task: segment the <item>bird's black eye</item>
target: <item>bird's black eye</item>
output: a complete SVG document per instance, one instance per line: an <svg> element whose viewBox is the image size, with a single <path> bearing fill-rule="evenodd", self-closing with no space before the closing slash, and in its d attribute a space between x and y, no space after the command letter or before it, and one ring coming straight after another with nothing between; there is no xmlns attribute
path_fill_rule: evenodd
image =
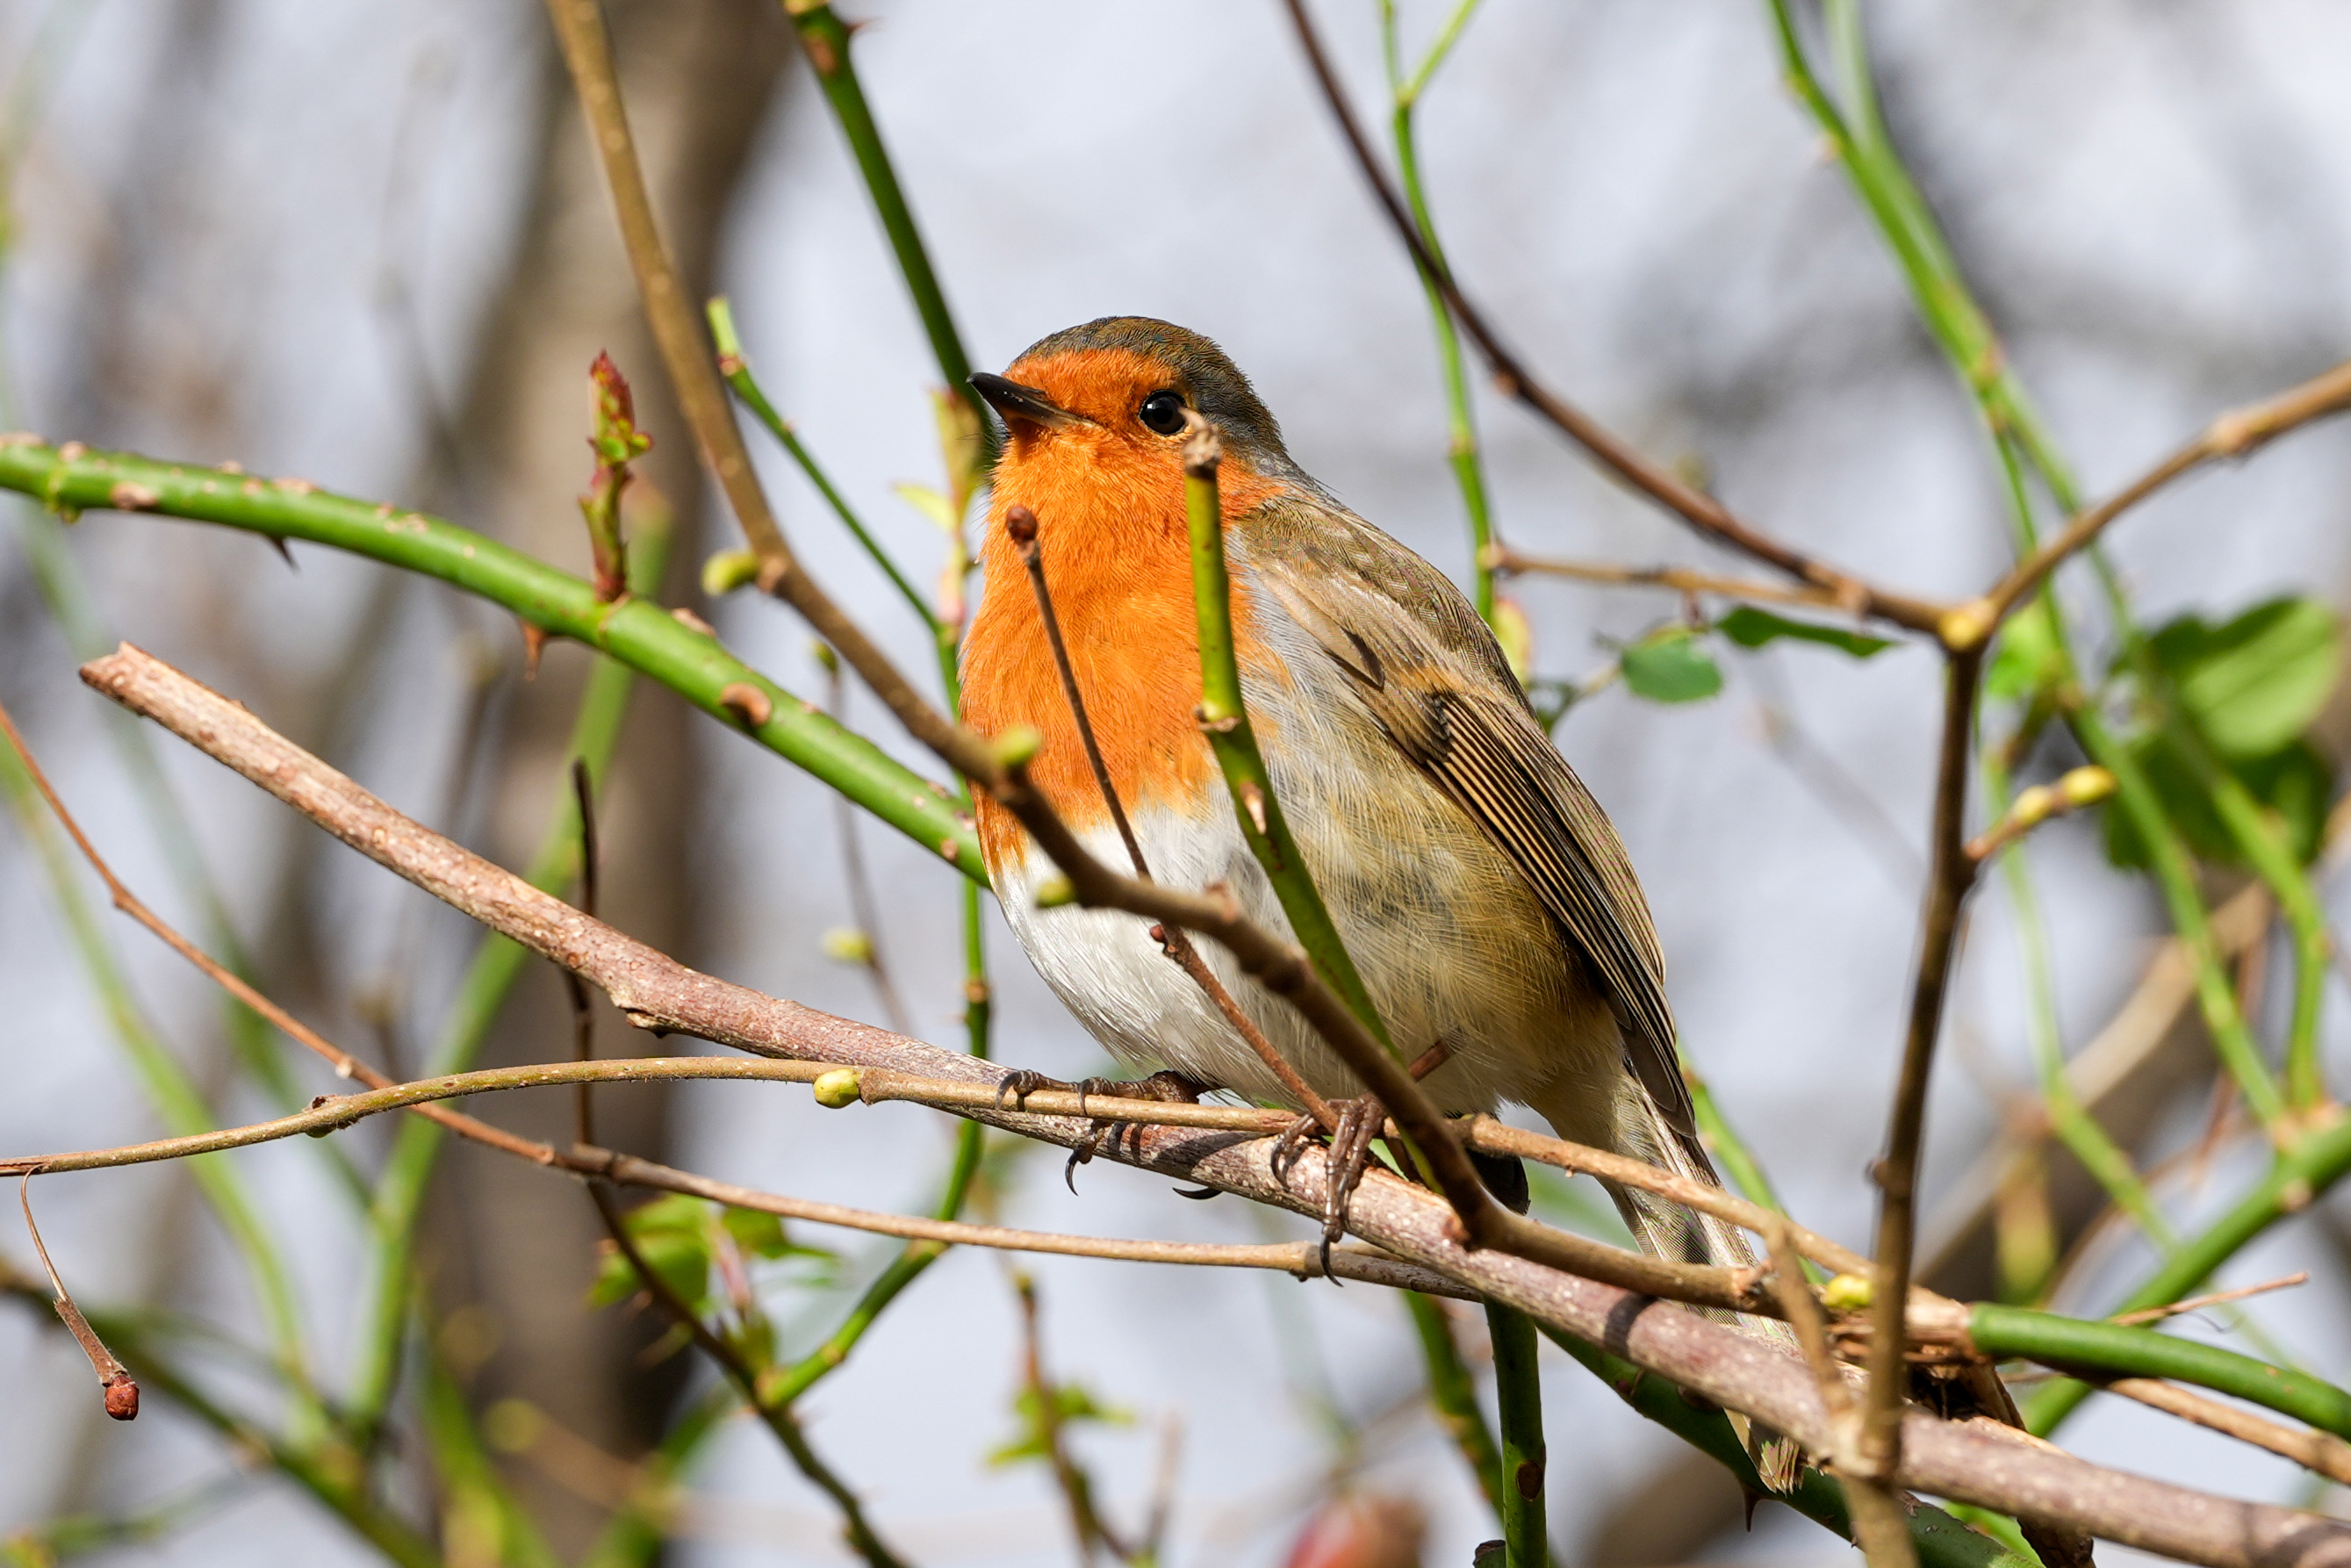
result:
<svg viewBox="0 0 2351 1568"><path fill-rule="evenodd" d="M1172 389L1154 392L1143 402L1138 411L1139 419L1148 429L1164 435L1174 435L1181 433L1186 426L1185 406L1181 396Z"/></svg>

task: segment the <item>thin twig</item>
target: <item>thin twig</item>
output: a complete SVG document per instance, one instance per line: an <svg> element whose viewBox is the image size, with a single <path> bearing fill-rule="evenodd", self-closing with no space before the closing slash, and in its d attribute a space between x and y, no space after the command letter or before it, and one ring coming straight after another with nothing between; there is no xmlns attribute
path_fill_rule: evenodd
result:
<svg viewBox="0 0 2351 1568"><path fill-rule="evenodd" d="M592 919L598 914L600 858L592 782L584 758L574 758L569 773L581 826L580 909ZM583 980L570 969L561 969L572 1013L575 1060L584 1062L594 1059L593 1018L588 989ZM582 1080L576 1088L575 1116L576 1141L584 1146L595 1144L591 1081Z"/></svg>
<svg viewBox="0 0 2351 1568"><path fill-rule="evenodd" d="M645 1291L737 1385L743 1397L788 1452L802 1473L832 1499L843 1517L843 1534L850 1546L873 1568L904 1568L903 1563L881 1540L865 1517L859 1499L813 1450L793 1413L787 1407L773 1406L760 1397L758 1375L735 1346L709 1328L691 1304L680 1298L663 1276L643 1259L607 1190L592 1180L587 1185L611 1239L632 1268Z"/></svg>
<svg viewBox="0 0 2351 1568"><path fill-rule="evenodd" d="M1774 1289L1819 1388L1834 1445L1830 1457L1845 1496L1855 1538L1873 1568L1896 1568L1917 1561L1896 1490L1859 1458L1860 1414L1843 1370L1830 1349L1823 1313L1801 1269L1789 1225L1782 1220L1769 1232Z"/></svg>
<svg viewBox="0 0 2351 1568"><path fill-rule="evenodd" d="M1844 610L1892 622L1915 631L1936 632L1947 607L1879 590L1849 572L1829 566L1758 531L1717 500L1634 450L1624 441L1537 382L1462 292L1441 260L1427 248L1402 200L1392 188L1353 115L1301 0L1285 2L1318 83L1336 121L1391 225L1483 354L1497 386L1562 431L1625 484L1669 509L1700 533L1826 591Z"/></svg>
<svg viewBox="0 0 2351 1568"><path fill-rule="evenodd" d="M2157 1378L2124 1377L2098 1383L2100 1388L2277 1454L2342 1484L2351 1487L2351 1444L2330 1434L2305 1427L2290 1427Z"/></svg>
<svg viewBox="0 0 2351 1568"><path fill-rule="evenodd" d="M1751 580L1729 578L1688 569L1668 566L1636 567L1613 563L1528 556L1504 544L1489 548L1482 556L1496 572L1507 575L1548 575L1602 584L1659 589L1683 594L1704 593L1735 600L1786 604L1835 611L1844 607L1833 591L1807 586L1787 587Z"/></svg>
<svg viewBox="0 0 2351 1568"><path fill-rule="evenodd" d="M2141 1324L2306 1283L2309 1278L2308 1270L2300 1271L2264 1282L2201 1295L2158 1307L2118 1314L2108 1321L2124 1325Z"/></svg>
<svg viewBox="0 0 2351 1568"><path fill-rule="evenodd" d="M29 1181L40 1169L39 1166L26 1169L20 1180L20 1201L27 1231L52 1288L54 1308L89 1359L99 1381L106 1415L119 1421L135 1420L140 1407L140 1386L130 1372L104 1343L75 1303L45 1247L29 1204Z"/></svg>
<svg viewBox="0 0 2351 1568"><path fill-rule="evenodd" d="M2245 456L2267 442L2303 424L2351 409L2351 361L2346 361L2311 380L2263 402L2220 415L2203 433L2105 501L2083 511L2010 571L1982 598L1952 610L1940 633L1954 648L1982 643L2064 559L2091 545L2116 518L2175 479L2217 460Z"/></svg>
<svg viewBox="0 0 2351 1568"><path fill-rule="evenodd" d="M1007 509L1003 526L1025 567L1062 690L1095 780L1139 880L1153 881L1146 858L1110 774L1069 654L1046 575L1037 519L1029 507L1016 504ZM1160 925L1153 928L1168 956L1198 986L1292 1098L1328 1132L1336 1132L1339 1116L1270 1042L1207 966L1188 936L1179 928Z"/></svg>

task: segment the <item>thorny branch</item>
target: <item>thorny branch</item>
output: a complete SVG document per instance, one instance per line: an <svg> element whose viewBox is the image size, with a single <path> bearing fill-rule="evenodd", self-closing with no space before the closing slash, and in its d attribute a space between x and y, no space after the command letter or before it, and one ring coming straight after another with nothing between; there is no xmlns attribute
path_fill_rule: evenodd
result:
<svg viewBox="0 0 2351 1568"><path fill-rule="evenodd" d="M403 819L268 730L249 714L133 653L92 665L91 682L253 779L377 861L518 941L589 976L639 1026L691 1034L768 1054L981 1082L993 1074L983 1063L703 977L541 894ZM1697 1395L1755 1416L1822 1453L1833 1443L1817 1387L1801 1364L1726 1328L1623 1289L1497 1249L1465 1246L1447 1206L1384 1173L1374 1173L1350 1204L1350 1228L1376 1246L1668 1378ZM1910 1412L1902 1416L1893 1482L2220 1568L2351 1566L2351 1527L2295 1511L2231 1501L2103 1469L2050 1448ZM1120 1160L1306 1214L1321 1211L1326 1174L1321 1161L1302 1160L1278 1177L1270 1167L1270 1141L1135 1126L1108 1154ZM1065 1147L1092 1134L1087 1123L986 1108L977 1117ZM699 1194L729 1202L722 1185L688 1178ZM617 1180L638 1163L613 1155Z"/></svg>

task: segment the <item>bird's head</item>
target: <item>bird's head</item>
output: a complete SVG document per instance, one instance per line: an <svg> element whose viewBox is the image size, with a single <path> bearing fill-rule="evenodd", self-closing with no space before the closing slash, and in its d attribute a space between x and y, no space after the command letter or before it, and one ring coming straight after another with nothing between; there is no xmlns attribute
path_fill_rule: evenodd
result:
<svg viewBox="0 0 2351 1568"><path fill-rule="evenodd" d="M1187 408L1213 421L1224 444L1228 481L1240 477L1233 469L1279 483L1302 480L1284 450L1277 423L1242 373L1216 344L1203 336L1157 319L1104 318L1045 338L1022 353L1003 374L976 373L971 384L1004 418L1009 437L996 476L998 491L1059 487L1057 481L1082 475L1118 486L1179 487Z"/></svg>

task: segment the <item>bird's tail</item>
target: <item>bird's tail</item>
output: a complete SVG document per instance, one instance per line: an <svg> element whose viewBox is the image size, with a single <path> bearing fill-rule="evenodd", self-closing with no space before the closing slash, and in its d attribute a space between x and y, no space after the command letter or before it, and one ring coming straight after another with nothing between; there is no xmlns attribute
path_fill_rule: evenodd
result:
<svg viewBox="0 0 2351 1568"><path fill-rule="evenodd" d="M1696 1212L1656 1194L1604 1184L1640 1248L1650 1255L1676 1260L1741 1269L1764 1268L1764 1260L1746 1231L1715 1217ZM1694 1134L1676 1128L1638 1078L1628 1072L1619 1078L1614 1118L1615 1151L1717 1187L1722 1185ZM1802 1448L1792 1439L1732 1411L1731 1418L1766 1488L1782 1493L1794 1486L1802 1462ZM1693 1309L1793 1354L1802 1354L1792 1329L1782 1321L1708 1309Z"/></svg>

